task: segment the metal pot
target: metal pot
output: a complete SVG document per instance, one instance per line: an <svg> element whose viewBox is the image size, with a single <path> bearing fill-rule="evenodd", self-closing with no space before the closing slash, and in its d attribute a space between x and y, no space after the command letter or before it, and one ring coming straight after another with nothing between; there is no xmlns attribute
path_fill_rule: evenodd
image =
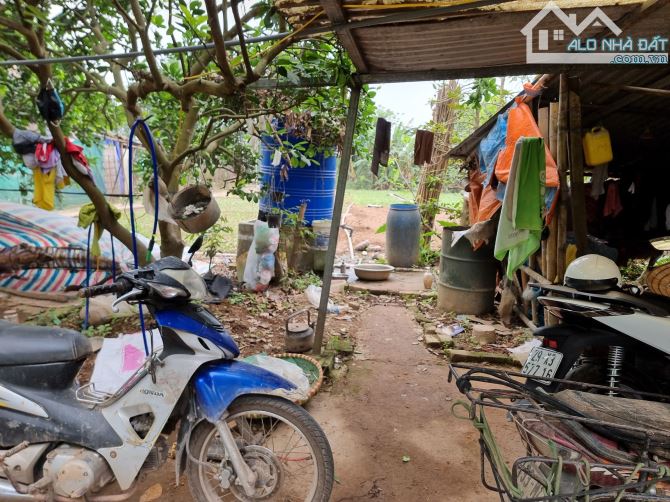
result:
<svg viewBox="0 0 670 502"><path fill-rule="evenodd" d="M313 347L314 343L314 323L311 322L310 309L305 309L288 316L285 322L286 329L285 342L285 348L288 353L301 353L310 351ZM303 314L307 314L307 323L290 326L290 321Z"/></svg>

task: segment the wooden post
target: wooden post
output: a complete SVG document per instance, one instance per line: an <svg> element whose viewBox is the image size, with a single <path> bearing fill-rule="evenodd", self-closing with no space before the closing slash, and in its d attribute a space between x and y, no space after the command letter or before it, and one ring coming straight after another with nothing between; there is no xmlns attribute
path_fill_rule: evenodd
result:
<svg viewBox="0 0 670 502"><path fill-rule="evenodd" d="M550 127L549 122L549 107L538 108L538 127L546 145L549 146L549 131ZM541 272L543 276L547 276L548 268L548 263L547 258L548 252L547 248L548 244L547 240L541 240L540 266Z"/></svg>
<svg viewBox="0 0 670 502"><path fill-rule="evenodd" d="M570 196L567 178L567 174L569 163L568 147L569 139L569 94L568 79L566 74L562 73L560 76L559 93L559 109L558 126L557 149L557 159L558 171L560 182L560 196L557 227L557 254L556 258L557 268L557 280L559 283L563 281L565 270L565 259L567 243L567 210Z"/></svg>
<svg viewBox="0 0 670 502"><path fill-rule="evenodd" d="M575 91L570 91L569 96L569 119L570 129L569 133L570 151L570 174L572 214L573 229L577 248L577 256L585 255L588 249L585 198L584 173L581 122L581 108L579 95Z"/></svg>
<svg viewBox="0 0 670 502"><path fill-rule="evenodd" d="M558 215L559 213L557 206L549 226L549 236L547 240L547 268L545 277L551 281L552 283L556 281L557 275L557 249ZM557 102L551 102L549 116L549 148L552 156L556 161L558 148L558 126L559 106Z"/></svg>
<svg viewBox="0 0 670 502"><path fill-rule="evenodd" d="M551 102L549 108L550 109L549 116L549 148L552 156L555 160L557 159L558 131L559 102Z"/></svg>

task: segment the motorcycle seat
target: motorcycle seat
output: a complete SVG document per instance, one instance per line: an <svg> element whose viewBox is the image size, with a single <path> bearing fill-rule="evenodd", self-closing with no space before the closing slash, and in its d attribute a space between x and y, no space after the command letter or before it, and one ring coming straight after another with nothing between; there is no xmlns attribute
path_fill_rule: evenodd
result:
<svg viewBox="0 0 670 502"><path fill-rule="evenodd" d="M0 366L32 365L65 362L80 360L92 352L91 344L86 337L77 331L55 327L44 327L22 324L16 324L5 321L0 321Z"/></svg>
<svg viewBox="0 0 670 502"><path fill-rule="evenodd" d="M670 442L670 404L666 403L596 394L572 390L564 390L554 394L554 397L584 417L600 420L614 424L637 428L647 431L654 439L663 443ZM636 433L631 431L631 436L640 436Z"/></svg>

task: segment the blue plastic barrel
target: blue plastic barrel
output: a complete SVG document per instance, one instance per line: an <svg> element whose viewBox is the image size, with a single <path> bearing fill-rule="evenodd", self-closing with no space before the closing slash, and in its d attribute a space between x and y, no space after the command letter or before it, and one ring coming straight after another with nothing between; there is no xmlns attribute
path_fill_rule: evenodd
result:
<svg viewBox="0 0 670 502"><path fill-rule="evenodd" d="M418 263L420 249L419 244L421 228L421 218L417 204L392 204L387 215L386 240L386 258L389 264L395 267L412 267Z"/></svg>
<svg viewBox="0 0 670 502"><path fill-rule="evenodd" d="M302 203L307 201L307 206L304 220L307 225L311 225L312 221L332 218L334 200L336 185L336 175L337 165L335 156L318 153L311 160L311 165L304 167L288 168L288 180L282 180L280 174L282 168L288 164L283 155L280 165L273 166L272 162L277 145L276 140L270 136L263 136L261 144L261 155L260 166L262 197L260 201L260 210L266 213L271 213L272 209L283 209L297 214ZM305 140L289 135L282 137L294 144Z"/></svg>

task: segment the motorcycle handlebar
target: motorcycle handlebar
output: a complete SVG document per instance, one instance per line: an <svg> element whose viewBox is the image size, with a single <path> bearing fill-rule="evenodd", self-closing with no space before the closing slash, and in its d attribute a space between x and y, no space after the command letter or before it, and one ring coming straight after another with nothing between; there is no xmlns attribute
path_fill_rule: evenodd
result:
<svg viewBox="0 0 670 502"><path fill-rule="evenodd" d="M113 293L121 294L126 292L130 289L130 285L127 280L122 279L114 283L106 285L101 285L83 288L79 292L79 296L83 298L90 298L96 296Z"/></svg>

